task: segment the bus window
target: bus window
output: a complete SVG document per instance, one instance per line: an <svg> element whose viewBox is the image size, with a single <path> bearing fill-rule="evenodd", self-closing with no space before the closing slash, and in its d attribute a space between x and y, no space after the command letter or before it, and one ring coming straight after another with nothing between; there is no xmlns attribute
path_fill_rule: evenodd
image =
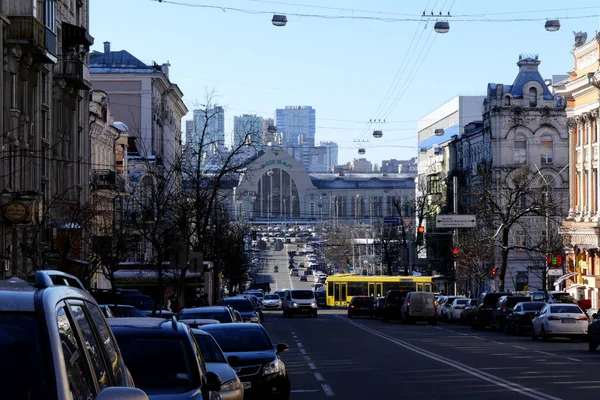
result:
<svg viewBox="0 0 600 400"><path fill-rule="evenodd" d="M382 285L381 283L377 283L376 285L377 291L376 289L377 295L378 296L384 296L385 294L382 289Z"/></svg>
<svg viewBox="0 0 600 400"><path fill-rule="evenodd" d="M369 283L369 286L368 295L372 297L375 297L375 284L373 283Z"/></svg>
<svg viewBox="0 0 600 400"><path fill-rule="evenodd" d="M343 303L347 302L347 285L344 283L342 283L341 286L341 300Z"/></svg>
<svg viewBox="0 0 600 400"><path fill-rule="evenodd" d="M332 296L333 294L333 282L327 282L327 294L328 296Z"/></svg>
<svg viewBox="0 0 600 400"><path fill-rule="evenodd" d="M340 284L338 283L335 284L334 295L334 300L336 303L340 301Z"/></svg>
<svg viewBox="0 0 600 400"><path fill-rule="evenodd" d="M431 292L431 284L427 283L425 285L424 283L425 291L427 292Z"/></svg>
<svg viewBox="0 0 600 400"><path fill-rule="evenodd" d="M423 290L423 285L422 283L418 283L417 286L417 290L418 292L422 292Z"/></svg>
<svg viewBox="0 0 600 400"><path fill-rule="evenodd" d="M348 282L348 296L354 296L367 295L367 286L368 286L367 282Z"/></svg>

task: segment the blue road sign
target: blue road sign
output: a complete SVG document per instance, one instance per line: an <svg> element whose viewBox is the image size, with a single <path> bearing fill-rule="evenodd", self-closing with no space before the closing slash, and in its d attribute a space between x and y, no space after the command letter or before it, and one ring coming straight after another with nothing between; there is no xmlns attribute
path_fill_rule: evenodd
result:
<svg viewBox="0 0 600 400"><path fill-rule="evenodd" d="M384 218L384 223L399 223L399 218Z"/></svg>

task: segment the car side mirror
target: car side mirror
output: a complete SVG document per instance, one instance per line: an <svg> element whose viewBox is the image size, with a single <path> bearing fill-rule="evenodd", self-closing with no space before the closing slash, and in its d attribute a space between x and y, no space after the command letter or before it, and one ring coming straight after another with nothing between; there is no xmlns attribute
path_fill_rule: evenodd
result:
<svg viewBox="0 0 600 400"><path fill-rule="evenodd" d="M285 351L289 350L289 346L287 344L283 343L278 343L276 346L276 353L279 354Z"/></svg>
<svg viewBox="0 0 600 400"><path fill-rule="evenodd" d="M240 366L241 361L239 357L237 356L229 356L227 359L228 362L231 367L234 368Z"/></svg>
<svg viewBox="0 0 600 400"><path fill-rule="evenodd" d="M217 392L221 390L222 381L220 377L215 373L211 371L207 371L206 373L206 377L207 385L209 391L217 391Z"/></svg>
<svg viewBox="0 0 600 400"><path fill-rule="evenodd" d="M148 400L146 393L141 390L136 388L126 387L107 387L98 394L95 400Z"/></svg>
<svg viewBox="0 0 600 400"><path fill-rule="evenodd" d="M540 315L540 312L534 312L536 313L533 315L538 316Z"/></svg>

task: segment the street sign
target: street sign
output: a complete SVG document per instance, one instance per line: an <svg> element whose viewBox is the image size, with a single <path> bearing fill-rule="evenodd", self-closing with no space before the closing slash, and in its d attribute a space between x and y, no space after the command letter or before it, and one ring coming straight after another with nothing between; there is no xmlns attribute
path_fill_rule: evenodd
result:
<svg viewBox="0 0 600 400"><path fill-rule="evenodd" d="M472 228L476 226L476 219L475 215L463 215L445 214L441 214L436 216L436 228Z"/></svg>
<svg viewBox="0 0 600 400"><path fill-rule="evenodd" d="M384 223L399 223L399 218L391 218L387 217L389 218L384 218Z"/></svg>
<svg viewBox="0 0 600 400"><path fill-rule="evenodd" d="M411 217L403 217L402 220L406 229L408 229L410 226L412 222L413 218Z"/></svg>
<svg viewBox="0 0 600 400"><path fill-rule="evenodd" d="M551 276L560 276L563 274L562 269L563 268L549 268L548 271L548 275Z"/></svg>

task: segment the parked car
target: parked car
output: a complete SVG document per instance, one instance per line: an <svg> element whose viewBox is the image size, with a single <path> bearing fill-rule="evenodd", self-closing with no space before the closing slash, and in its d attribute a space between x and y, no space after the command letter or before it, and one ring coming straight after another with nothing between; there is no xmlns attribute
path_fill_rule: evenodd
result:
<svg viewBox="0 0 600 400"><path fill-rule="evenodd" d="M531 296L532 301L544 301L548 303L564 303L577 304L577 300L570 295L569 293L560 291L551 291L547 292L547 299L546 296L546 292L540 291L530 293L530 298Z"/></svg>
<svg viewBox="0 0 600 400"><path fill-rule="evenodd" d="M252 301L244 297L237 296L235 297L229 297L222 300L221 304L224 306L228 306L235 310L239 312L245 322L261 323L261 318L259 313L252 302Z"/></svg>
<svg viewBox="0 0 600 400"><path fill-rule="evenodd" d="M198 349L190 327L183 323L178 321L173 316L172 320L156 318L113 318L108 320L123 354L123 358L128 367L135 382L148 395L149 399L190 400L207 400L218 399L218 393L221 388L221 380L214 372L208 371Z"/></svg>
<svg viewBox="0 0 600 400"><path fill-rule="evenodd" d="M283 317L290 317L299 314L305 314L314 317L318 317L317 304L315 297L314 291L307 289L292 289L290 290L286 290L283 301Z"/></svg>
<svg viewBox="0 0 600 400"><path fill-rule="evenodd" d="M485 292L481 293L478 299L477 309L473 316L471 327L474 329L483 329L490 326L493 311L500 297L505 296L512 296L512 293L502 292Z"/></svg>
<svg viewBox="0 0 600 400"><path fill-rule="evenodd" d="M76 277L59 271L47 270L37 270L32 284L16 278L0 281L0 352L3 360L0 364L0 399L85 399L108 400L133 400L148 399L140 389L134 388L134 383L123 360L119 347L95 299L85 290L83 285Z"/></svg>
<svg viewBox="0 0 600 400"><path fill-rule="evenodd" d="M465 298L455 298L450 306L450 309L448 313L449 322L455 322L463 320L463 314L466 306L470 303L471 299Z"/></svg>
<svg viewBox="0 0 600 400"><path fill-rule="evenodd" d="M278 355L289 349L288 345L281 343L274 345L265 329L259 324L238 324L205 325L201 329L211 334L225 354L229 363L233 367L243 384L245 397L256 399L265 399L269 398L280 399L289 399L291 386L285 365Z"/></svg>
<svg viewBox="0 0 600 400"><path fill-rule="evenodd" d="M347 314L348 318L352 318L356 316L367 316L373 319L374 317L374 299L369 296L353 296L348 306Z"/></svg>
<svg viewBox="0 0 600 400"><path fill-rule="evenodd" d="M406 294L404 302L401 309L401 318L403 322L407 323L419 321L426 321L431 325L437 325L436 310L436 300L434 294L430 292L418 292L414 291Z"/></svg>
<svg viewBox="0 0 600 400"><path fill-rule="evenodd" d="M229 364L225 355L213 337L207 332L200 329L192 329L192 332L200 348L201 353L206 365L207 371L211 371L218 375L221 380L221 388L219 392L220 400L243 400L244 394L243 384L234 370Z"/></svg>
<svg viewBox="0 0 600 400"><path fill-rule="evenodd" d="M490 323L491 327L495 328L501 331L504 331L507 319L510 314L512 314L514 306L518 303L531 301L531 298L528 296L518 296L515 295L511 296L503 296L499 298L495 308L492 312L492 317Z"/></svg>
<svg viewBox="0 0 600 400"><path fill-rule="evenodd" d="M592 316L592 320L588 327L588 343L590 352L596 352L597 348L600 343L600 316L595 312Z"/></svg>
<svg viewBox="0 0 600 400"><path fill-rule="evenodd" d="M478 299L469 299L469 301L465 307L463 314L462 323L466 325L471 326L473 322L475 316L477 312L477 307Z"/></svg>
<svg viewBox="0 0 600 400"><path fill-rule="evenodd" d="M527 301L518 303L514 306L513 311L507 318L504 331L508 334L514 334L518 336L527 331L528 333L532 328L532 321L536 314L547 304L544 302Z"/></svg>
<svg viewBox="0 0 600 400"><path fill-rule="evenodd" d="M556 304L546 304L536 315L532 321L533 328L532 331L532 339L536 340L540 337L545 341L552 337L566 337L576 339L587 339L589 322L588 318L580 307L575 304Z"/></svg>
<svg viewBox="0 0 600 400"><path fill-rule="evenodd" d="M383 316L384 311L386 303L385 302L385 297L379 297L375 298L374 307L374 318L377 319L382 318Z"/></svg>
<svg viewBox="0 0 600 400"><path fill-rule="evenodd" d="M134 306L117 304L116 306L113 304L107 304L106 306L112 311L113 316L120 317L145 317L147 316Z"/></svg>

